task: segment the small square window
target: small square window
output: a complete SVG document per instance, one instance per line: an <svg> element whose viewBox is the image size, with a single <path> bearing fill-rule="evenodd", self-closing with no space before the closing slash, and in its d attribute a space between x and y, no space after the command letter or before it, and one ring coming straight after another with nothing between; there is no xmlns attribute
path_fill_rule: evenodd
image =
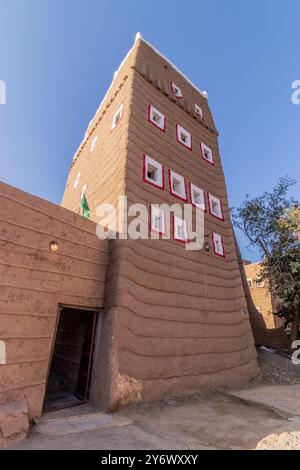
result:
<svg viewBox="0 0 300 470"><path fill-rule="evenodd" d="M188 240L187 222L183 219L174 215L173 220L173 236L175 240L183 242L187 242Z"/></svg>
<svg viewBox="0 0 300 470"><path fill-rule="evenodd" d="M111 130L114 130L120 122L122 118L123 114L123 103L118 110L116 112L113 117Z"/></svg>
<svg viewBox="0 0 300 470"><path fill-rule="evenodd" d="M248 278L247 281L248 286L250 289L253 288L253 283L252 278Z"/></svg>
<svg viewBox="0 0 300 470"><path fill-rule="evenodd" d="M221 201L217 197L213 196L210 194L208 194L209 206L209 208L210 214L217 218L221 220L224 220L224 218Z"/></svg>
<svg viewBox="0 0 300 470"><path fill-rule="evenodd" d="M184 177L178 174L171 170L169 170L169 181L170 193L176 197L178 197L178 198L186 201L187 200L186 189L185 181Z"/></svg>
<svg viewBox="0 0 300 470"><path fill-rule="evenodd" d="M149 122L150 122L163 131L165 131L166 121L166 117L157 109L154 106L150 105L149 104L148 113L148 118Z"/></svg>
<svg viewBox="0 0 300 470"><path fill-rule="evenodd" d="M144 182L146 182L161 189L164 189L164 175L163 166L159 163L147 155L144 155L143 172L143 178Z"/></svg>
<svg viewBox="0 0 300 470"><path fill-rule="evenodd" d="M195 114L202 119L203 119L203 112L201 107L195 103Z"/></svg>
<svg viewBox="0 0 300 470"><path fill-rule="evenodd" d="M194 184L190 183L190 187L191 201L194 206L204 211L206 211L205 196L204 191L196 186Z"/></svg>
<svg viewBox="0 0 300 470"><path fill-rule="evenodd" d="M214 232L213 232L212 236L213 240L213 245L215 254L222 257L225 257L225 253L223 239L221 235Z"/></svg>
<svg viewBox="0 0 300 470"><path fill-rule="evenodd" d="M96 136L96 138L95 136L93 140L92 140L90 149L92 153L94 150L95 150L98 138L98 136Z"/></svg>
<svg viewBox="0 0 300 470"><path fill-rule="evenodd" d="M185 129L181 126L177 124L176 129L177 141L186 147L190 150L192 150L192 135Z"/></svg>
<svg viewBox="0 0 300 470"><path fill-rule="evenodd" d="M214 162L212 150L207 146L205 144L201 143L201 151L203 159L204 159L210 163L210 164L214 165Z"/></svg>
<svg viewBox="0 0 300 470"><path fill-rule="evenodd" d="M263 279L260 277L259 276L256 280L256 286L259 288L263 288L265 284L264 283Z"/></svg>
<svg viewBox="0 0 300 470"><path fill-rule="evenodd" d="M181 89L173 82L171 82L171 86L173 94L179 99L183 97Z"/></svg>
<svg viewBox="0 0 300 470"><path fill-rule="evenodd" d="M160 234L165 235L166 233L166 215L164 211L158 207L151 205L151 230Z"/></svg>
<svg viewBox="0 0 300 470"><path fill-rule="evenodd" d="M73 188L76 189L79 183L80 179L81 173L79 172L76 177L73 184Z"/></svg>

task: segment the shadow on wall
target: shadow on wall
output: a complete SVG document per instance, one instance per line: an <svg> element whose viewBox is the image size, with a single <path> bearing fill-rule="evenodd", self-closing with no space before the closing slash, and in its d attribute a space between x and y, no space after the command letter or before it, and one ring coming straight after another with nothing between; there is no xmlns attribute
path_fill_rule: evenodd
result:
<svg viewBox="0 0 300 470"><path fill-rule="evenodd" d="M249 314L250 322L256 346L262 346L270 347L276 350L288 349L289 343L288 338L283 326L272 328L267 328L262 314L257 309L252 299L249 287L247 282L246 275L242 259L237 241L235 236L235 243L238 256L239 267L243 284Z"/></svg>

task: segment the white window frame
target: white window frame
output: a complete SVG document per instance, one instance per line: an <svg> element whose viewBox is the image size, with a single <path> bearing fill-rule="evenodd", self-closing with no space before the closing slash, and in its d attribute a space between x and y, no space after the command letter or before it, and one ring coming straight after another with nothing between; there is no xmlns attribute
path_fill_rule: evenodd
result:
<svg viewBox="0 0 300 470"><path fill-rule="evenodd" d="M224 258L225 256L225 251L223 239L222 235L214 232L212 234L213 245L214 251L215 254ZM222 247L221 248L221 249L218 248Z"/></svg>
<svg viewBox="0 0 300 470"><path fill-rule="evenodd" d="M166 118L164 114L160 112L157 108L152 105L149 105L148 110L148 121L158 128L164 132L165 132L166 124ZM161 119L161 123L155 121L155 115L159 117Z"/></svg>
<svg viewBox="0 0 300 470"><path fill-rule="evenodd" d="M262 279L260 278L262 277L257 277L256 280L256 284L257 288L264 288L265 286L264 280Z"/></svg>
<svg viewBox="0 0 300 470"><path fill-rule="evenodd" d="M182 200L186 201L187 199L187 194L186 187L185 178L177 173L170 169L169 170L169 186L170 194ZM173 186L174 182L174 178L180 186L180 188L181 188L179 192L175 190L174 190Z"/></svg>
<svg viewBox="0 0 300 470"><path fill-rule="evenodd" d="M92 152L95 150L98 138L98 136L95 136L92 141L91 143L90 150Z"/></svg>
<svg viewBox="0 0 300 470"><path fill-rule="evenodd" d="M160 208L155 206L156 205L152 205L150 206L151 218L151 231L158 233L162 235L166 235L166 215L165 211ZM156 222L158 216L161 222L162 222L162 226L159 228L156 227Z"/></svg>
<svg viewBox="0 0 300 470"><path fill-rule="evenodd" d="M216 197L209 193L208 192L209 211L211 215L220 220L224 221L224 215L222 205L222 203L220 199ZM215 208L215 204L218 208L218 209L217 213L214 208Z"/></svg>
<svg viewBox="0 0 300 470"><path fill-rule="evenodd" d="M171 85L172 91L175 97L179 99L183 98L183 95L180 87L178 87L172 80Z"/></svg>
<svg viewBox="0 0 300 470"><path fill-rule="evenodd" d="M186 220L176 216L177 215L173 215L173 239L184 243L188 242L188 235L187 222ZM178 232L179 228L182 229L182 235Z"/></svg>
<svg viewBox="0 0 300 470"><path fill-rule="evenodd" d="M122 119L123 115L123 102L113 116L111 130L112 131L118 126ZM117 121L117 118L119 115L119 119Z"/></svg>
<svg viewBox="0 0 300 470"><path fill-rule="evenodd" d="M247 283L249 288L252 289L253 287L253 282L252 278L247 278Z"/></svg>
<svg viewBox="0 0 300 470"><path fill-rule="evenodd" d="M214 165L214 162L213 153L210 147L203 143L201 143L201 148L202 158L206 161L212 165ZM207 151L210 155L210 157L208 159L205 155L205 151Z"/></svg>
<svg viewBox="0 0 300 470"><path fill-rule="evenodd" d="M190 181L190 195L192 204L196 207L206 212L206 207L205 194L204 190L201 189L192 183ZM201 196L202 202L200 203L196 201L195 197L195 193L197 193Z"/></svg>
<svg viewBox="0 0 300 470"><path fill-rule="evenodd" d="M81 197L81 201L83 197L84 194L85 196L87 189L87 183L85 183L82 188Z"/></svg>
<svg viewBox="0 0 300 470"><path fill-rule="evenodd" d="M144 154L143 169L143 178L144 182L145 182L163 190L164 188L164 166L158 162L148 155ZM148 176L148 169L149 165L155 168L157 172L157 179L155 180Z"/></svg>
<svg viewBox="0 0 300 470"><path fill-rule="evenodd" d="M190 150L192 150L192 137L191 133L187 131L184 127L178 124L176 126L176 133L177 141L184 146ZM184 140L183 136L186 137L186 140Z"/></svg>
<svg viewBox="0 0 300 470"><path fill-rule="evenodd" d="M203 119L203 111L201 107L197 104L195 102L194 106L194 110L196 115L202 119Z"/></svg>
<svg viewBox="0 0 300 470"><path fill-rule="evenodd" d="M81 172L79 171L74 181L73 186L74 191L78 186L80 180Z"/></svg>

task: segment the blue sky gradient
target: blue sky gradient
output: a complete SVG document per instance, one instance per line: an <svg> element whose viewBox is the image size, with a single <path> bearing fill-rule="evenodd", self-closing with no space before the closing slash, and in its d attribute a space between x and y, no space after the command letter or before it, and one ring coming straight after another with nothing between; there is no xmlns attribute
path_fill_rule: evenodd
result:
<svg viewBox="0 0 300 470"><path fill-rule="evenodd" d="M300 78L299 56L300 50L299 0L226 0L190 0L180 1L110 0L0 0L0 79L7 83L7 105L0 105L0 138L1 180L56 203L60 202L72 158L89 122L111 82L113 73L131 47L137 30L182 70L200 88L208 91L209 101L220 136L220 149L231 207L239 205L246 194L255 195L272 188L279 177L288 174L298 180L292 194L299 199L300 166L299 162L300 136L300 106L291 104L292 82ZM247 250L247 242L239 235L243 256L254 261L258 260L258 252Z"/></svg>

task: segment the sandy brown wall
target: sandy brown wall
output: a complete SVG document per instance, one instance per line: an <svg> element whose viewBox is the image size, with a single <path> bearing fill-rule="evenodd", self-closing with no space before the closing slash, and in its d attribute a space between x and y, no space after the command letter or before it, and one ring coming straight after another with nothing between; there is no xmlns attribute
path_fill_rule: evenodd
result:
<svg viewBox="0 0 300 470"><path fill-rule="evenodd" d="M7 352L7 365L0 365L0 402L15 399L25 398L28 403L30 416L38 416L41 412L48 366L58 312L59 304L78 307L98 308L103 306L106 270L108 259L108 243L100 240L95 236L96 224L86 220L70 211L30 195L5 184L0 183L0 339L5 341ZM59 253L51 253L48 244L53 240L59 241Z"/></svg>
<svg viewBox="0 0 300 470"><path fill-rule="evenodd" d="M134 66L133 95L129 118L128 147L126 170L126 193L131 203L144 202L149 208L150 203L173 203L179 201L169 194L167 170L171 168L196 185L221 198L225 215L225 222L218 221L209 214L205 214L205 232L211 248L208 254L204 250L189 252L185 250L183 245L173 240L153 241L144 240L118 241L113 244L110 278L117 278L116 292L113 304L117 314L118 377L115 390L115 401L121 403L139 396L143 398L161 397L165 394L187 393L203 387L208 388L250 379L256 372L256 354L237 258L229 215L226 189L218 147L217 134L206 99L194 90L191 86L144 43L139 41ZM143 153L148 154L165 166L165 190L163 191L142 182ZM152 104L167 116L167 128L165 134L147 121L148 104ZM175 128L177 122L193 134L193 153L176 143ZM212 231L223 234L225 244L226 258L222 259L213 253L211 238ZM200 141L212 147L215 158L215 166L211 166L200 157ZM171 95L169 86L171 79L182 88L185 100L179 105ZM204 120L202 124L190 116L194 101L204 108Z"/></svg>
<svg viewBox="0 0 300 470"><path fill-rule="evenodd" d="M277 350L286 349L288 348L288 338L282 325L280 326L269 328L267 327L265 319L262 313L258 311L251 295L251 290L248 285L246 272L245 269L247 265L244 264L236 241L236 247L238 255L238 259L246 300L250 318L250 322L256 346L264 346L271 347ZM254 271L257 275L258 270L256 265ZM250 273L253 273L253 268L252 268ZM247 274L249 274L249 270L247 270Z"/></svg>
<svg viewBox="0 0 300 470"><path fill-rule="evenodd" d="M131 102L131 92L132 72L131 65L134 59L135 51L132 51L127 60L121 68L106 97L88 127L85 138L76 153L70 169L61 205L76 212L80 211L80 202L83 186L87 184L86 196L91 212L91 218L96 221L100 221L95 212L97 207L100 203L109 203L117 207L119 197L125 193L125 167L127 151L127 138L129 113ZM123 103L123 118L112 132L111 128L113 116ZM78 186L74 190L74 181L80 172L80 178ZM96 136L97 141L94 151L91 151L91 143Z"/></svg>
<svg viewBox="0 0 300 470"><path fill-rule="evenodd" d="M267 328L274 328L280 325L281 323L280 319L274 317L273 313L273 309L272 300L267 283L265 281L263 287L259 287L257 284L257 280L260 275L260 263L253 263L251 264L244 265L245 272L246 274L246 278L252 280L252 287L249 288L250 294L254 303L256 307L262 315L264 319Z"/></svg>
<svg viewBox="0 0 300 470"><path fill-rule="evenodd" d="M94 210L101 202L117 204L118 196L126 194L129 203L143 202L149 207L151 203L179 202L169 195L167 169L171 168L199 187L221 198L225 215L224 223L206 213L205 230L211 251L188 252L177 241L125 240L111 240L105 304L105 310L108 320L105 338L111 352L108 357L103 356L101 360L108 365L110 387L106 398L112 409L131 401L143 398L160 397L166 394L186 393L250 379L255 375L257 365L254 344L229 216L226 187L218 147L217 132L206 98L198 92L176 71L147 45L139 39L120 70L107 96L88 128L87 139L76 154L76 161L71 169L62 205L76 211L78 207L82 185L88 183L87 196L93 220L99 221ZM164 192L142 182L143 153L147 153L165 166L166 185ZM167 131L163 133L148 122L147 115L150 102L167 116ZM181 124L193 134L193 153L176 142L175 123ZM213 253L211 238L212 230L224 236L226 259L221 259ZM214 168L200 157L200 141L212 148L215 158ZM111 120L114 112L124 102L124 117L118 128L110 133ZM185 98L178 103L170 91L171 79L182 89ZM194 118L194 102L202 107L204 114L203 123ZM98 138L97 150L90 153L90 140L97 132ZM73 181L80 170L83 176L78 189L73 190Z"/></svg>

